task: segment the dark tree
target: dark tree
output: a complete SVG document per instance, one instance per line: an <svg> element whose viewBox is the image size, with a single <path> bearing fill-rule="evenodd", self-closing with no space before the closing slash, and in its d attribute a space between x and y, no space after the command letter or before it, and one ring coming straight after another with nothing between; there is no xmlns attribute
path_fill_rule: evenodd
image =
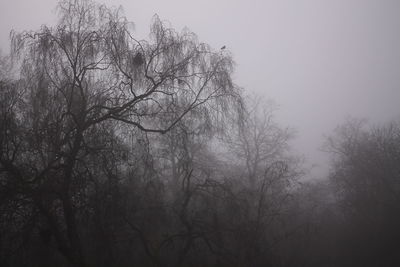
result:
<svg viewBox="0 0 400 267"><path fill-rule="evenodd" d="M22 240L3 241L12 251L14 245L19 246L36 234L55 251L59 251L73 266L85 266L93 260L89 258L91 247L86 245L92 229L101 239L96 242L109 242L112 237L108 228L110 217L116 218L119 208L118 187L131 158L129 132L140 132L165 134L190 113L212 109L216 112L221 112L230 100L240 96L231 80L232 60L227 52L214 51L207 45L199 42L194 34L188 31L178 33L173 29L166 27L158 17L154 17L149 41L135 39L130 22L123 16L121 9L111 9L88 0L60 1L58 6L59 16L58 24L54 27L42 26L41 30L12 34L12 57L20 71L17 80L2 79L0 83L1 89L0 169L2 222L8 225L4 227L11 236L13 230ZM108 262L112 260L112 243L101 249ZM93 228L86 224L87 219L92 220Z"/></svg>
<svg viewBox="0 0 400 267"><path fill-rule="evenodd" d="M334 163L330 178L336 189L336 194L344 219L343 230L343 258L346 266L397 266L400 262L398 254L398 241L400 237L400 232L398 228L400 221L399 213L400 209L400 129L399 123L390 123L383 126L367 129L364 122L357 120L352 120L338 128L335 136L330 139L330 147L334 155Z"/></svg>

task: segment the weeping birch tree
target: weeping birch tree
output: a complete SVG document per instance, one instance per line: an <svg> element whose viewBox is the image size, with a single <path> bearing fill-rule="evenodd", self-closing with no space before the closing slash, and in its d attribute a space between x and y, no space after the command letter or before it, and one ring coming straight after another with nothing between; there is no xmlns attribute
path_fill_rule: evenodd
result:
<svg viewBox="0 0 400 267"><path fill-rule="evenodd" d="M12 59L20 71L18 80L1 82L1 113L0 164L1 186L14 194L8 198L24 204L17 205L21 210L13 220L26 225L33 225L39 220L55 240L59 252L74 266L87 266L87 258L82 239L83 234L80 226L82 214L90 209L90 194L102 175L109 178L122 171L118 169L126 159L126 137L123 133L130 129L150 133L165 134L187 115L193 112L223 112L229 102L239 98L239 93L232 81L233 61L228 51L216 51L206 44L199 42L192 32L185 30L179 33L155 16L151 24L149 40L140 40L135 37L132 23L124 16L121 8L110 8L89 0L65 0L58 3L58 23L54 26L42 26L38 31L12 32ZM105 164L112 159L114 164Z"/></svg>

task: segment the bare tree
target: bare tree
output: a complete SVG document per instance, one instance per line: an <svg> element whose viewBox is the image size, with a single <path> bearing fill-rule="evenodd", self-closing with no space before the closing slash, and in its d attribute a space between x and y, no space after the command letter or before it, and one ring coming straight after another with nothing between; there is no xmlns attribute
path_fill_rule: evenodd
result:
<svg viewBox="0 0 400 267"><path fill-rule="evenodd" d="M8 87L2 86L2 118L10 122L2 124L1 154L0 158L1 176L5 184L16 183L16 191L27 200L45 221L56 241L58 249L72 265L85 266L87 262L82 240L83 235L79 226L81 213L89 202L89 193L99 177L114 177L118 172L118 161L124 160L124 131L128 126L150 133L167 133L186 115L197 110L200 106L222 110L230 97L239 97L231 78L232 60L228 52L215 52L207 45L199 42L194 34L188 31L180 33L166 26L158 17L154 18L151 28L150 41L137 40L131 31L132 25L122 14L122 9L111 9L88 0L69 0L58 3L59 21L55 27L42 26L41 30L12 34L12 54L14 61L20 65L20 78L12 86L17 87L12 92L17 98L7 93ZM97 172L98 160L107 156L118 160L103 160L102 176ZM171 122L166 125L161 123L167 115Z"/></svg>
<svg viewBox="0 0 400 267"><path fill-rule="evenodd" d="M329 178L336 188L336 196L345 220L344 230L350 233L343 241L350 245L344 247L344 261L356 262L365 266L373 266L377 264L385 264L389 266L396 266L400 261L396 253L397 243L400 233L397 226L400 221L399 211L400 157L399 141L400 137L400 130L398 122L392 122L380 127L368 129L365 123L359 120L351 120L338 128L335 135L329 139L329 147L333 155L334 164ZM352 247L358 247L354 252Z"/></svg>
<svg viewBox="0 0 400 267"><path fill-rule="evenodd" d="M272 101L268 102L263 101L261 97L257 96L248 97L246 103L237 114L232 125L233 129L228 134L226 140L229 150L234 156L234 160L244 163L247 178L250 184L255 186L263 176L271 167L276 166L280 163L283 163L289 160L286 153L288 148L288 142L293 136L293 131L288 128L281 128L276 122L274 118L274 113L278 107Z"/></svg>

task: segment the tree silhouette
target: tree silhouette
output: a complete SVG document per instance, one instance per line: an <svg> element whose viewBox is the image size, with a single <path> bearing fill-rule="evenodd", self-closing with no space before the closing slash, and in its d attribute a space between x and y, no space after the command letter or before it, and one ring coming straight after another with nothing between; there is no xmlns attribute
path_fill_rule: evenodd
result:
<svg viewBox="0 0 400 267"><path fill-rule="evenodd" d="M345 221L344 231L349 232L348 236L343 239L347 241L344 260L348 264L354 264L358 266L374 266L378 265L395 266L399 263L396 244L399 237L398 225L400 221L399 212L399 181L400 151L399 147L400 129L398 123L390 123L384 126L367 129L364 122L357 120L352 120L338 128L335 136L330 139L330 147L334 155L334 167L330 177L336 188L336 193Z"/></svg>
<svg viewBox="0 0 400 267"><path fill-rule="evenodd" d="M19 65L20 73L17 81L1 81L1 151L0 160L3 197L9 202L4 207L13 203L18 207L16 213L10 212L16 227L27 229L36 224L43 229L38 232L47 245L53 240L58 251L74 266L87 266L87 250L84 245L87 233L83 229L82 224L85 218L92 217L100 232L105 218L97 208L100 203L108 204L102 198L109 197L114 200L110 202L117 211L118 184L121 174L128 163L127 136L123 134L133 128L144 132L166 134L185 116L201 106L222 111L229 99L240 97L231 79L232 60L228 54L215 52L207 45L199 42L193 33L186 31L179 33L165 26L157 16L153 18L150 41L136 40L131 30L131 23L121 15L121 9L111 9L88 0L60 1L58 6L59 22L55 27L42 26L41 30L12 34L12 57ZM168 125L162 122L166 115L170 118Z"/></svg>

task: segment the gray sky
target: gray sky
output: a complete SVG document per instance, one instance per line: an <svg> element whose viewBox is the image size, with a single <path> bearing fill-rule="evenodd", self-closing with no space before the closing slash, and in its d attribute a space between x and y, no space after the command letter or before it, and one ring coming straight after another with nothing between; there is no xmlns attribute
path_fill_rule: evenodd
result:
<svg viewBox="0 0 400 267"><path fill-rule="evenodd" d="M294 148L309 159L309 164L314 163L319 165L312 174L317 176L326 171L326 155L318 150L323 141L323 134L330 134L337 124L341 123L348 116L368 118L374 123L400 118L400 1L394 0L245 0L205 0L201 1L181 0L103 0L108 5L122 5L129 20L135 22L137 35L146 36L152 16L157 13L161 19L169 21L173 27L179 30L186 26L198 35L200 40L210 44L217 49L225 44L232 53L237 64L235 77L236 83L250 91L255 91L275 100L281 106L276 118L283 124L289 125L297 129L299 135L293 143ZM41 24L51 23L55 20L54 10L56 0L0 0L0 46L4 53L8 49L9 43L8 38L10 30L38 29Z"/></svg>

